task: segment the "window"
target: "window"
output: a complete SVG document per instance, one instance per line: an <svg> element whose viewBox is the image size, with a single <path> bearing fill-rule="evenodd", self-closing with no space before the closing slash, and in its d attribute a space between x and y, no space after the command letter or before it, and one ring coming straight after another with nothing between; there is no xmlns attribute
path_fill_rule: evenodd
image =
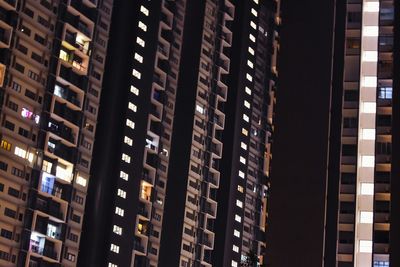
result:
<svg viewBox="0 0 400 267"><path fill-rule="evenodd" d="M125 199L126 197L126 192L124 190L118 189L117 194L118 196Z"/></svg>
<svg viewBox="0 0 400 267"><path fill-rule="evenodd" d="M133 140L130 138L126 136L124 138L124 143L129 145L130 146L134 145L133 144Z"/></svg>
<svg viewBox="0 0 400 267"><path fill-rule="evenodd" d="M118 235L122 235L122 228L116 225L113 225L113 232Z"/></svg>
<svg viewBox="0 0 400 267"><path fill-rule="evenodd" d="M377 26L364 26L363 29L363 36L370 37L375 37L379 35L379 27Z"/></svg>
<svg viewBox="0 0 400 267"><path fill-rule="evenodd" d="M196 111L201 114L204 114L204 109L201 105L197 104L196 105Z"/></svg>
<svg viewBox="0 0 400 267"><path fill-rule="evenodd" d="M255 52L253 48L249 47L248 48L248 52L252 55L254 56Z"/></svg>
<svg viewBox="0 0 400 267"><path fill-rule="evenodd" d="M365 223L372 224L373 222L373 212L363 211L361 211L360 214L360 223Z"/></svg>
<svg viewBox="0 0 400 267"><path fill-rule="evenodd" d="M242 128L242 133L244 136L248 136L248 130L247 130L244 128Z"/></svg>
<svg viewBox="0 0 400 267"><path fill-rule="evenodd" d="M256 29L257 27L256 23L253 21L252 22L251 20L250 25L253 29Z"/></svg>
<svg viewBox="0 0 400 267"><path fill-rule="evenodd" d="M257 41L256 40L255 36L251 34L249 34L249 39L253 42Z"/></svg>
<svg viewBox="0 0 400 267"><path fill-rule="evenodd" d="M256 18L258 16L258 12L253 8L252 7L251 12Z"/></svg>
<svg viewBox="0 0 400 267"><path fill-rule="evenodd" d="M108 267L118 267L118 265L112 263L108 263Z"/></svg>
<svg viewBox="0 0 400 267"><path fill-rule="evenodd" d="M145 41L139 37L136 38L136 43L140 45L141 47L145 47Z"/></svg>
<svg viewBox="0 0 400 267"><path fill-rule="evenodd" d="M246 159L244 157L240 156L240 161L242 164L246 164Z"/></svg>
<svg viewBox="0 0 400 267"><path fill-rule="evenodd" d="M239 252L239 247L235 245L234 244L232 250L237 253Z"/></svg>
<svg viewBox="0 0 400 267"><path fill-rule="evenodd" d="M251 105L250 104L247 100L244 100L244 106L249 109L250 109Z"/></svg>
<svg viewBox="0 0 400 267"><path fill-rule="evenodd" d="M245 192L244 191L244 190L243 186L239 185L238 186L237 190L241 193Z"/></svg>
<svg viewBox="0 0 400 267"><path fill-rule="evenodd" d="M120 215L118 216L124 217L124 210L118 207L116 207L115 210L115 214Z"/></svg>
<svg viewBox="0 0 400 267"><path fill-rule="evenodd" d="M362 112L365 113L376 113L376 102L362 102Z"/></svg>
<svg viewBox="0 0 400 267"><path fill-rule="evenodd" d="M137 53L134 54L134 59L141 63L143 63L143 57Z"/></svg>
<svg viewBox="0 0 400 267"><path fill-rule="evenodd" d="M236 206L241 207L239 208L243 208L243 202L239 200L236 200Z"/></svg>
<svg viewBox="0 0 400 267"><path fill-rule="evenodd" d="M128 181L128 174L122 171L120 171L120 178L126 181Z"/></svg>
<svg viewBox="0 0 400 267"><path fill-rule="evenodd" d="M0 233L0 237L1 236L3 237L11 240L12 238L12 232L6 229L1 229Z"/></svg>
<svg viewBox="0 0 400 267"><path fill-rule="evenodd" d="M253 77L248 73L246 75L246 79L251 82L253 81Z"/></svg>
<svg viewBox="0 0 400 267"><path fill-rule="evenodd" d="M3 139L2 138L0 147L8 151L12 150L11 149L11 144L7 141Z"/></svg>
<svg viewBox="0 0 400 267"><path fill-rule="evenodd" d="M360 191L361 195L373 195L374 193L374 184L372 183L361 183L361 187Z"/></svg>
<svg viewBox="0 0 400 267"><path fill-rule="evenodd" d="M247 122L249 122L249 116L248 116L245 114L243 114L243 120Z"/></svg>
<svg viewBox="0 0 400 267"><path fill-rule="evenodd" d="M138 96L139 94L139 88L138 90L135 86L131 85L130 90L130 92Z"/></svg>
<svg viewBox="0 0 400 267"><path fill-rule="evenodd" d="M80 176L77 176L76 183L84 187L86 187L87 183L87 180L84 178Z"/></svg>
<svg viewBox="0 0 400 267"><path fill-rule="evenodd" d="M360 240L359 243L359 252L370 253L372 253L372 241L370 240Z"/></svg>
<svg viewBox="0 0 400 267"><path fill-rule="evenodd" d="M127 155L124 153L122 155L122 160L127 163L130 163L131 161L131 157Z"/></svg>
<svg viewBox="0 0 400 267"><path fill-rule="evenodd" d="M0 170L7 171L8 167L8 164L2 161L0 161Z"/></svg>
<svg viewBox="0 0 400 267"><path fill-rule="evenodd" d="M235 229L234 232L234 236L240 238L240 231L239 231Z"/></svg>
<svg viewBox="0 0 400 267"><path fill-rule="evenodd" d="M21 85L14 81L13 80L11 88L17 92L21 92L21 87L22 89Z"/></svg>
<svg viewBox="0 0 400 267"><path fill-rule="evenodd" d="M376 87L377 83L377 77L375 76L364 76L362 80L362 85L365 87Z"/></svg>
<svg viewBox="0 0 400 267"><path fill-rule="evenodd" d="M247 65L251 68L253 69L254 67L254 65L252 61L248 60L247 61Z"/></svg>
<svg viewBox="0 0 400 267"><path fill-rule="evenodd" d="M379 12L379 2L365 2L364 5L364 9L363 7L364 12Z"/></svg>
<svg viewBox="0 0 400 267"><path fill-rule="evenodd" d="M145 16L149 16L149 10L145 7L142 5L140 8L140 12L142 12Z"/></svg>
<svg viewBox="0 0 400 267"><path fill-rule="evenodd" d="M239 222L240 223L242 219L240 218L242 217L236 214L235 217L235 221Z"/></svg>
<svg viewBox="0 0 400 267"><path fill-rule="evenodd" d="M135 123L132 121L128 119L126 119L126 125L132 129L136 128L135 127Z"/></svg>
<svg viewBox="0 0 400 267"><path fill-rule="evenodd" d="M141 21L138 22L138 27L144 31L145 33L147 30L147 25L145 24Z"/></svg>
<svg viewBox="0 0 400 267"><path fill-rule="evenodd" d="M111 251L118 254L119 252L119 246L115 245L116 244L111 244L110 248L110 252Z"/></svg>
<svg viewBox="0 0 400 267"><path fill-rule="evenodd" d="M131 102L128 103L128 108L134 112L137 112L137 106Z"/></svg>
<svg viewBox="0 0 400 267"><path fill-rule="evenodd" d="M364 155L362 156L361 157L361 166L364 167L374 167L375 159L375 157L373 156L368 156Z"/></svg>
<svg viewBox="0 0 400 267"><path fill-rule="evenodd" d="M4 127L12 131L14 131L15 127L15 124L7 120L5 120Z"/></svg>
<svg viewBox="0 0 400 267"><path fill-rule="evenodd" d="M141 79L141 73L135 69L132 70L132 75L138 79Z"/></svg>
<svg viewBox="0 0 400 267"><path fill-rule="evenodd" d="M243 142L241 142L241 148L245 150L247 150L247 145Z"/></svg>
<svg viewBox="0 0 400 267"><path fill-rule="evenodd" d="M232 260L231 263L231 267L238 267L238 263L236 261Z"/></svg>
<svg viewBox="0 0 400 267"><path fill-rule="evenodd" d="M67 252L65 256L66 259L70 261L75 262L75 258L76 256L74 254Z"/></svg>
<svg viewBox="0 0 400 267"><path fill-rule="evenodd" d="M368 62L377 62L378 56L378 52L376 51L364 51L363 54L363 61Z"/></svg>
<svg viewBox="0 0 400 267"><path fill-rule="evenodd" d="M7 106L12 110L16 112L18 111L18 105L10 100L9 101Z"/></svg>
<svg viewBox="0 0 400 267"><path fill-rule="evenodd" d="M376 130L374 129L361 129L362 133L362 135L361 135L363 140L375 140L376 132Z"/></svg>
<svg viewBox="0 0 400 267"><path fill-rule="evenodd" d="M251 89L247 87L245 87L245 92L249 95L253 94L252 93Z"/></svg>
<svg viewBox="0 0 400 267"><path fill-rule="evenodd" d="M240 177L244 179L245 177L245 173L242 171L240 169L238 173L239 177Z"/></svg>
<svg viewBox="0 0 400 267"><path fill-rule="evenodd" d="M381 99L392 99L392 87L383 87L379 88L378 98Z"/></svg>

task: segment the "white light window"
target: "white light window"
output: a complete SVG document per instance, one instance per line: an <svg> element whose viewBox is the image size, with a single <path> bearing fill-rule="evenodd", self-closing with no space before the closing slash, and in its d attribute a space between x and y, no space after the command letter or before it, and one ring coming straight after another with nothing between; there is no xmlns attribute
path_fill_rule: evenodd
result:
<svg viewBox="0 0 400 267"><path fill-rule="evenodd" d="M231 263L231 267L238 267L238 263L236 261L232 260Z"/></svg>
<svg viewBox="0 0 400 267"><path fill-rule="evenodd" d="M241 142L241 148L245 150L247 150L247 145L243 142Z"/></svg>
<svg viewBox="0 0 400 267"><path fill-rule="evenodd" d="M374 184L372 183L361 183L361 195L373 195L374 193Z"/></svg>
<svg viewBox="0 0 400 267"><path fill-rule="evenodd" d="M128 104L128 108L134 112L137 112L137 106L134 104L130 102Z"/></svg>
<svg viewBox="0 0 400 267"><path fill-rule="evenodd" d="M15 149L14 154L22 158L25 158L26 156L26 150L20 148L16 146Z"/></svg>
<svg viewBox="0 0 400 267"><path fill-rule="evenodd" d="M135 69L132 70L132 75L138 79L141 79L141 73Z"/></svg>
<svg viewBox="0 0 400 267"><path fill-rule="evenodd" d="M373 222L373 212L365 211L361 211L360 214L360 223L365 223L372 224Z"/></svg>
<svg viewBox="0 0 400 267"><path fill-rule="evenodd" d="M123 153L122 156L122 160L127 163L130 163L131 159L131 157Z"/></svg>
<svg viewBox="0 0 400 267"><path fill-rule="evenodd" d="M139 37L136 38L136 43L140 45L141 47L145 47L145 41Z"/></svg>
<svg viewBox="0 0 400 267"><path fill-rule="evenodd" d="M234 244L232 250L237 253L239 252L239 247L235 245Z"/></svg>
<svg viewBox="0 0 400 267"><path fill-rule="evenodd" d="M149 10L145 7L142 5L141 5L140 9L140 13L141 11L144 15L149 16Z"/></svg>
<svg viewBox="0 0 400 267"><path fill-rule="evenodd" d="M139 89L132 85L131 84L130 91L130 92L138 96L139 94Z"/></svg>
<svg viewBox="0 0 400 267"><path fill-rule="evenodd" d="M131 128L134 129L135 127L135 123L132 121L128 119L126 119L126 125Z"/></svg>
<svg viewBox="0 0 400 267"><path fill-rule="evenodd" d="M257 4L259 4L259 0L252 0Z"/></svg>
<svg viewBox="0 0 400 267"><path fill-rule="evenodd" d="M128 175L128 174L122 171L120 171L120 178L126 181L128 181L129 176Z"/></svg>
<svg viewBox="0 0 400 267"><path fill-rule="evenodd" d="M248 52L252 55L256 54L255 53L254 49L250 47L248 47Z"/></svg>
<svg viewBox="0 0 400 267"><path fill-rule="evenodd" d="M112 263L108 263L108 267L118 267L118 265Z"/></svg>
<svg viewBox="0 0 400 267"><path fill-rule="evenodd" d="M250 81L251 83L253 81L253 77L248 73L246 75L246 79Z"/></svg>
<svg viewBox="0 0 400 267"><path fill-rule="evenodd" d="M372 253L372 241L370 240L360 240L359 243L359 252L370 253Z"/></svg>
<svg viewBox="0 0 400 267"><path fill-rule="evenodd" d="M258 16L258 12L253 8L252 7L251 12L256 18Z"/></svg>
<svg viewBox="0 0 400 267"><path fill-rule="evenodd" d="M116 225L113 225L113 232L118 235L122 235L122 228Z"/></svg>
<svg viewBox="0 0 400 267"><path fill-rule="evenodd" d="M126 191L122 190L123 189L118 189L117 194L118 196L125 199L126 197Z"/></svg>
<svg viewBox="0 0 400 267"><path fill-rule="evenodd" d="M370 37L377 37L379 34L379 27L377 26L364 26L363 29L363 36Z"/></svg>
<svg viewBox="0 0 400 267"><path fill-rule="evenodd" d="M234 236L240 238L240 231L239 231L235 229L234 232Z"/></svg>
<svg viewBox="0 0 400 267"><path fill-rule="evenodd" d="M110 252L111 251L118 254L119 252L119 246L115 245L116 244L111 244L110 248Z"/></svg>
<svg viewBox="0 0 400 267"><path fill-rule="evenodd" d="M116 207L115 210L115 214L120 215L118 216L124 217L124 210L118 207Z"/></svg>
<svg viewBox="0 0 400 267"><path fill-rule="evenodd" d="M243 208L243 202L239 200L236 200L236 204L238 207Z"/></svg>
<svg viewBox="0 0 400 267"><path fill-rule="evenodd" d="M252 42L256 42L256 39L254 35L250 34L249 33L249 38Z"/></svg>
<svg viewBox="0 0 400 267"><path fill-rule="evenodd" d="M365 113L376 113L376 102L362 102L362 112Z"/></svg>
<svg viewBox="0 0 400 267"><path fill-rule="evenodd" d="M134 54L134 59L141 63L143 63L143 57L137 53Z"/></svg>
<svg viewBox="0 0 400 267"><path fill-rule="evenodd" d="M245 87L245 92L249 95L253 94L252 93L251 89L247 87Z"/></svg>
<svg viewBox="0 0 400 267"><path fill-rule="evenodd" d="M376 87L377 85L377 77L375 76L364 76L362 80L363 84L361 84L365 87Z"/></svg>
<svg viewBox="0 0 400 267"><path fill-rule="evenodd" d="M240 169L238 173L239 177L240 177L244 179L245 177L245 173L242 171Z"/></svg>
<svg viewBox="0 0 400 267"><path fill-rule="evenodd" d="M243 114L243 120L247 122L249 122L249 116L248 116L245 114Z"/></svg>
<svg viewBox="0 0 400 267"><path fill-rule="evenodd" d="M250 104L247 100L244 100L244 106L249 109L250 109L251 105Z"/></svg>
<svg viewBox="0 0 400 267"><path fill-rule="evenodd" d="M365 140L375 140L376 134L376 130L374 129L362 129L362 139Z"/></svg>
<svg viewBox="0 0 400 267"><path fill-rule="evenodd" d="M251 20L250 25L253 29L256 29L257 27L256 23L253 21L252 22Z"/></svg>
<svg viewBox="0 0 400 267"><path fill-rule="evenodd" d="M247 65L251 68L253 69L254 67L254 65L252 61L248 60L247 61Z"/></svg>
<svg viewBox="0 0 400 267"><path fill-rule="evenodd" d="M141 21L138 22L138 27L144 31L145 33L147 30L147 25Z"/></svg>
<svg viewBox="0 0 400 267"><path fill-rule="evenodd" d="M240 161L242 164L246 164L246 159L244 157L240 156Z"/></svg>
<svg viewBox="0 0 400 267"><path fill-rule="evenodd" d="M379 12L379 2L365 2L364 5L364 9L363 7L364 12Z"/></svg>
<svg viewBox="0 0 400 267"><path fill-rule="evenodd" d="M365 156L361 156L361 166L364 167L374 167L375 159L375 157L374 156L370 156L364 155Z"/></svg>
<svg viewBox="0 0 400 267"><path fill-rule="evenodd" d="M197 104L196 105L196 111L200 113L200 114L204 114L204 109L201 105Z"/></svg>
<svg viewBox="0 0 400 267"><path fill-rule="evenodd" d="M364 51L363 54L363 61L366 62L377 62L378 58L378 52L376 51Z"/></svg>
<svg viewBox="0 0 400 267"><path fill-rule="evenodd" d="M87 180L84 178L80 176L77 176L76 183L84 187L86 187L87 183Z"/></svg>
<svg viewBox="0 0 400 267"><path fill-rule="evenodd" d="M248 130L247 130L244 128L242 128L242 133L244 136L248 136Z"/></svg>
<svg viewBox="0 0 400 267"><path fill-rule="evenodd" d="M133 140L130 138L126 136L124 138L124 143L129 145L130 146L134 145L133 144Z"/></svg>
<svg viewBox="0 0 400 267"><path fill-rule="evenodd" d="M242 219L243 218L240 218L242 217L236 214L235 217L235 221L239 222L240 224Z"/></svg>

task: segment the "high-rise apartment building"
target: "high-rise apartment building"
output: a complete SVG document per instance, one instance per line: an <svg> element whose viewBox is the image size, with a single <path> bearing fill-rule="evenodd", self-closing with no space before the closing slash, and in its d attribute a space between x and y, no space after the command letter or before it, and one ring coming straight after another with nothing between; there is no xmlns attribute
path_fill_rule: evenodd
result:
<svg viewBox="0 0 400 267"><path fill-rule="evenodd" d="M229 0L143 1L120 1L115 3L106 68L92 171L93 180L89 185L90 197L87 204L83 239L78 261L83 266L239 266L250 251L260 256L266 247L264 235L266 215L269 165L276 72L278 8L278 2L257 0L233 2Z"/></svg>
<svg viewBox="0 0 400 267"><path fill-rule="evenodd" d="M0 58L1 84L0 137L1 141L0 156L0 266L77 266L78 253L88 184L90 184L90 171L92 154L108 39L108 33L111 20L112 0L87 0L37 1L1 0L0 5Z"/></svg>
<svg viewBox="0 0 400 267"><path fill-rule="evenodd" d="M298 158L293 161L304 164L295 170L303 174L303 185L287 178L287 174L298 175L283 169L297 164L282 158L276 160L277 166L282 166L274 169L271 193L271 253L272 263L279 263L279 259L273 255L286 243L298 249L294 255L310 255L309 262L319 263L323 266L371 266L375 267L388 266L400 266L399 256L397 252L399 243L398 160L399 128L398 109L398 79L395 74L398 69L399 2L390 0L346 0L348 1L330 1L331 11L321 9L327 19L322 21L328 36L319 36L321 41L318 47L301 47L303 52L321 54L326 51L321 60L320 71L312 69L313 65L309 65L314 76L308 79L311 96L322 91L320 101L326 107L320 106L314 112L321 112L318 118L311 116L314 121L308 122L303 118L305 127L325 129L317 136L310 132L308 139L300 134L301 140L313 140L315 144L305 141L310 151L306 159ZM282 177L293 184L297 190L309 192L297 198L300 204L294 203L289 204L283 200L285 196L282 190L285 185L279 181ZM289 216L296 217L297 215L304 216L292 224L314 239L308 239L303 235L289 230L289 223L285 222ZM312 80L318 74L324 77L324 85L316 89ZM315 105L316 98L303 101L304 107L300 113L308 111L305 105ZM285 78L296 76L295 70L284 67ZM293 53L283 49L281 58L288 60ZM296 39L296 34L288 29L286 34L294 34L285 41ZM279 210L279 200L287 209L287 213ZM309 159L316 162L314 171L308 165ZM281 143L275 145L276 149L285 148ZM288 87L295 83L281 81ZM314 25L314 19L303 25ZM286 195L293 197L290 188ZM318 242L318 250L311 248ZM318 192L312 196L313 190L318 188ZM300 242L306 246L301 250ZM292 148L302 147L294 144ZM316 252L311 256L308 251ZM314 201L315 205L310 205L310 201ZM317 156L323 160L316 161ZM298 207L298 213L293 210ZM310 228L306 224L315 226Z"/></svg>

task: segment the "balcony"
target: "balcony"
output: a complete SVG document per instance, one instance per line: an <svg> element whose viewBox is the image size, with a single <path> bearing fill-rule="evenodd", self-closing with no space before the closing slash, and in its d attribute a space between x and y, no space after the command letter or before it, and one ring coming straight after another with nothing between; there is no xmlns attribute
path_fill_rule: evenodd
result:
<svg viewBox="0 0 400 267"><path fill-rule="evenodd" d="M55 248L55 244L54 243L50 241L45 239L45 238L32 233L29 246L32 253L34 253L50 258L54 260L58 260L58 254Z"/></svg>
<svg viewBox="0 0 400 267"><path fill-rule="evenodd" d="M77 34L79 33L74 33L67 30L66 29L65 38L65 42L66 42L81 52L86 55L88 55L90 42L89 39L85 39L84 36Z"/></svg>
<svg viewBox="0 0 400 267"><path fill-rule="evenodd" d="M59 140L54 139L50 137L49 137L47 145L47 151L55 155L56 156L61 158L73 164L76 160L76 148L74 147L70 147L65 145Z"/></svg>
<svg viewBox="0 0 400 267"><path fill-rule="evenodd" d="M63 46L59 54L59 58L73 67L74 69L82 74L86 75L87 74L88 62L87 58L83 58L75 54L73 50L70 50Z"/></svg>
<svg viewBox="0 0 400 267"><path fill-rule="evenodd" d="M48 131L64 139L73 144L77 143L76 142L76 135L71 128L65 125L63 121L58 121L51 118L50 117L48 124Z"/></svg>
<svg viewBox="0 0 400 267"><path fill-rule="evenodd" d="M52 180L49 184L46 180L46 182L42 182L40 189L41 192L46 193L60 199L67 201L71 191L68 185Z"/></svg>
<svg viewBox="0 0 400 267"><path fill-rule="evenodd" d="M75 111L67 107L68 106L64 103L61 103L57 101L54 101L54 108L53 110L54 114L55 114L61 117L78 126L80 126L81 120L81 114L79 111Z"/></svg>
<svg viewBox="0 0 400 267"><path fill-rule="evenodd" d="M61 78L78 88L82 90L86 90L88 82L88 78L86 76L77 74L73 72L72 68L64 67L66 66L61 65L60 68L59 74Z"/></svg>
<svg viewBox="0 0 400 267"><path fill-rule="evenodd" d="M62 224L55 222L51 221L49 218L40 216L41 215L37 215L37 217L35 225L35 231L45 235L47 236L58 240L62 240L63 234Z"/></svg>
<svg viewBox="0 0 400 267"><path fill-rule="evenodd" d="M54 95L55 95L71 103L77 107L81 108L81 102L79 98L77 93L68 88L69 87L64 85L58 84L56 84L54 88Z"/></svg>
<svg viewBox="0 0 400 267"><path fill-rule="evenodd" d="M88 3L88 2L90 3L92 7L91 8L87 6L80 0L71 0L70 3L71 6L82 14L89 19L94 22L96 19L96 11L94 7L96 7L96 1L94 0L88 0L84 2Z"/></svg>
<svg viewBox="0 0 400 267"><path fill-rule="evenodd" d="M66 12L63 20L67 23L71 25L83 34L90 38L92 37L92 30L88 27L90 26L81 20L79 15L73 15L72 13L68 12Z"/></svg>
<svg viewBox="0 0 400 267"><path fill-rule="evenodd" d="M36 200L33 204L33 208L50 215L61 220L64 220L64 215L61 209L61 204L55 201L54 201L50 198L46 198L42 196L37 196Z"/></svg>

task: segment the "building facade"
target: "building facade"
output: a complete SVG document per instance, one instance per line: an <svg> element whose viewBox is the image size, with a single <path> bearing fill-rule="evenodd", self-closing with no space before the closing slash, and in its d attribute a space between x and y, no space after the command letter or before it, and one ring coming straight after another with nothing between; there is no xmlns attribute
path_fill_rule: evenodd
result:
<svg viewBox="0 0 400 267"><path fill-rule="evenodd" d="M87 190L90 179L90 169L99 102L108 40L108 33L111 20L112 2L107 0L59 1L25 1L8 0L0 2L1 21L0 26L1 37L0 48L1 87L0 91L1 105L0 115L1 119L0 180L0 266L76 266L77 262Z"/></svg>

